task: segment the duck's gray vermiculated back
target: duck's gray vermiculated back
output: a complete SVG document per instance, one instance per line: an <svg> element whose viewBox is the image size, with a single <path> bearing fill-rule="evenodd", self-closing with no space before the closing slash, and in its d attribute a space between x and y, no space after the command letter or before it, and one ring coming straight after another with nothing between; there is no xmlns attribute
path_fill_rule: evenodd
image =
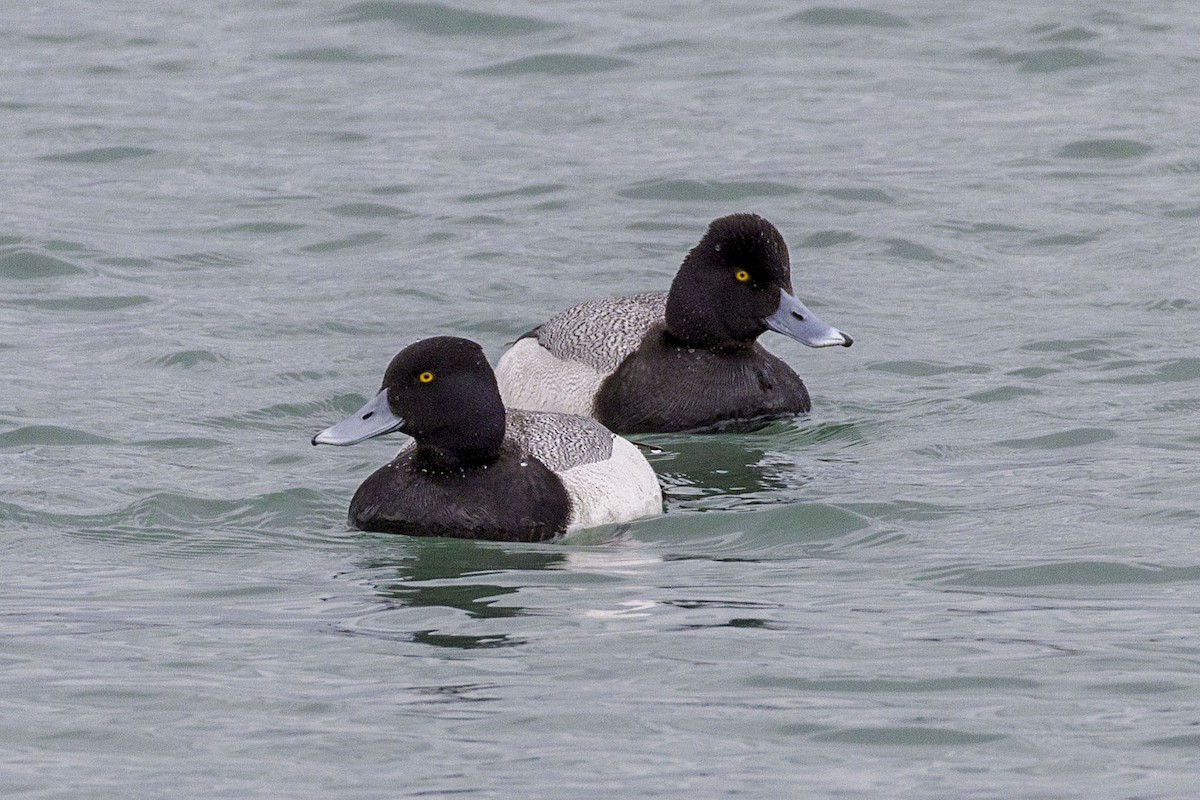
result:
<svg viewBox="0 0 1200 800"><path fill-rule="evenodd" d="M535 332L539 344L559 359L582 362L605 374L612 372L631 353L637 348L646 332L651 326L663 318L667 296L665 292L656 292L620 297L606 297L589 300L565 310L538 327Z"/></svg>
<svg viewBox="0 0 1200 800"><path fill-rule="evenodd" d="M597 422L576 416L550 412L536 412L509 410L507 420L508 435L553 471L561 472L574 467L609 460L613 451L613 434Z"/></svg>

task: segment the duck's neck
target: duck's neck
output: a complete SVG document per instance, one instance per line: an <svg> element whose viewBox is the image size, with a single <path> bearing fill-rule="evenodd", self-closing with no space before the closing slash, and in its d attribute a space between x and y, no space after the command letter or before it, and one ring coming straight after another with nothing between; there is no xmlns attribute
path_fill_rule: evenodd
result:
<svg viewBox="0 0 1200 800"><path fill-rule="evenodd" d="M753 347L757 337L746 340L733 339L724 332L712 331L707 331L693 327L672 327L668 321L662 331L662 343L669 348L723 351L732 351L745 350Z"/></svg>
<svg viewBox="0 0 1200 800"><path fill-rule="evenodd" d="M419 470L441 473L461 471L489 466L499 459L499 449L482 451L450 450L418 442L414 454L413 463Z"/></svg>
<svg viewBox="0 0 1200 800"><path fill-rule="evenodd" d="M465 398L454 424L422 433L417 439L414 461L419 468L437 471L450 471L489 465L499 459L506 432L506 413L498 392L493 396Z"/></svg>

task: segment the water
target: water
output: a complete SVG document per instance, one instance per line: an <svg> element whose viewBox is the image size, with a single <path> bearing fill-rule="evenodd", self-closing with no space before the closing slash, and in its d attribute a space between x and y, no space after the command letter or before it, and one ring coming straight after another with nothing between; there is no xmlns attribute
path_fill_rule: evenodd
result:
<svg viewBox="0 0 1200 800"><path fill-rule="evenodd" d="M862 797L1191 797L1200 771L1197 501L1200 311L1194 265L1200 219L1196 10L1188 3L797 4L783 3L109 3L100 8L66 0L0 10L0 125L5 181L0 210L0 530L0 782L5 797ZM351 492L400 442L318 451L307 439L366 400L394 352L420 336L457 333L481 340L490 356L552 311L593 295L663 288L711 218L741 209L764 213L789 239L799 296L857 344L813 352L768 333L763 341L807 378L815 413L750 435L647 437L668 496L666 517L542 546L423 541L347 532L342 523Z"/></svg>

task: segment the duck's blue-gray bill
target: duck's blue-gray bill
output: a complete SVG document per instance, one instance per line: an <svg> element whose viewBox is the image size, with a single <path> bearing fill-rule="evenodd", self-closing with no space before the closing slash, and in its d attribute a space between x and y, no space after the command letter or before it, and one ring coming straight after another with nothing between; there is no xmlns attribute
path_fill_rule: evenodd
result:
<svg viewBox="0 0 1200 800"><path fill-rule="evenodd" d="M392 412L387 401L386 389L381 391L360 409L345 420L318 433L312 439L312 445L324 444L342 446L352 445L370 438L386 434L400 429L404 424L404 420Z"/></svg>
<svg viewBox="0 0 1200 800"><path fill-rule="evenodd" d="M782 289L779 308L764 321L770 329L796 340L808 346L816 348L838 345L848 347L852 345L853 339L843 332L829 325L814 314L795 296Z"/></svg>

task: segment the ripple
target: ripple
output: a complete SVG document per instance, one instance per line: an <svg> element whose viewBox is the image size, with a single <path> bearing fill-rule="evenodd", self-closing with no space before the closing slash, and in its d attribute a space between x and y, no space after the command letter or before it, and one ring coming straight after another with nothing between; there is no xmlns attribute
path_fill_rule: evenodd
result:
<svg viewBox="0 0 1200 800"><path fill-rule="evenodd" d="M1104 378L1099 382L1128 385L1140 385L1162 383L1194 382L1200 379L1200 358L1193 358L1189 357L1172 360L1158 364L1151 373L1142 372L1113 378Z"/></svg>
<svg viewBox="0 0 1200 800"><path fill-rule="evenodd" d="M1089 689L1106 694L1125 695L1163 694L1189 690L1190 687L1182 684L1163 681L1125 681L1092 685Z"/></svg>
<svg viewBox="0 0 1200 800"><path fill-rule="evenodd" d="M464 260L471 262L480 262L484 263L505 261L511 254L507 251L483 250L466 253L463 257Z"/></svg>
<svg viewBox="0 0 1200 800"><path fill-rule="evenodd" d="M893 28L908 27L909 23L901 17L874 9L862 8L815 7L785 18L784 22L797 22L817 26L864 27L876 27Z"/></svg>
<svg viewBox="0 0 1200 800"><path fill-rule="evenodd" d="M303 228L304 224L268 221L258 221L233 224L216 228L211 230L220 233L251 234L274 234L291 232Z"/></svg>
<svg viewBox="0 0 1200 800"><path fill-rule="evenodd" d="M1167 172L1173 174L1179 174L1190 175L1200 173L1200 159L1192 159L1169 164L1162 168Z"/></svg>
<svg viewBox="0 0 1200 800"><path fill-rule="evenodd" d="M1035 246L1077 246L1090 243L1099 238L1101 234L1097 233L1091 234L1061 234L1030 240L1029 244Z"/></svg>
<svg viewBox="0 0 1200 800"><path fill-rule="evenodd" d="M809 537L832 538L841 537L867 529L870 523L861 515L836 505L821 503L804 503L789 505L760 512L747 512L747 516L757 517L753 525L746 527L750 533L774 537L782 532L786 538L799 533Z"/></svg>
<svg viewBox="0 0 1200 800"><path fill-rule="evenodd" d="M1185 734L1176 736L1164 737L1147 740L1145 744L1158 747L1165 747L1185 749L1200 749L1200 734Z"/></svg>
<svg viewBox="0 0 1200 800"><path fill-rule="evenodd" d="M940 255L930 248L905 239L890 239L887 254L899 258L929 263L951 263L951 260Z"/></svg>
<svg viewBox="0 0 1200 800"><path fill-rule="evenodd" d="M320 372L313 370L302 370L278 373L271 378L269 382L274 385L289 385L299 383L308 383L322 380L332 377L339 377L339 374L333 371Z"/></svg>
<svg viewBox="0 0 1200 800"><path fill-rule="evenodd" d="M466 216L458 219L457 221L461 226L472 229L485 226L501 226L509 224L506 218L494 215L481 214ZM448 240L453 236L447 232L430 234L430 241Z"/></svg>
<svg viewBox="0 0 1200 800"><path fill-rule="evenodd" d="M332 142L340 144L354 144L366 142L370 140L369 136L360 132L347 130L341 131L322 131L316 132L316 135L326 138Z"/></svg>
<svg viewBox="0 0 1200 800"><path fill-rule="evenodd" d="M955 746L990 743L1005 738L1002 734L984 734L967 732L950 729L915 726L904 727L867 727L845 728L819 734L814 737L817 741L867 745L902 746Z"/></svg>
<svg viewBox="0 0 1200 800"><path fill-rule="evenodd" d="M339 216L369 219L376 219L385 218L390 219L411 218L417 215L390 205L367 202L344 204L328 208L328 212Z"/></svg>
<svg viewBox="0 0 1200 800"><path fill-rule="evenodd" d="M827 230L811 233L794 246L802 248L824 248L846 244L859 240L858 236L852 232L837 230Z"/></svg>
<svg viewBox="0 0 1200 800"><path fill-rule="evenodd" d="M169 261L193 266L208 267L237 267L249 265L250 260L244 256L216 251L197 252L185 253L169 257Z"/></svg>
<svg viewBox="0 0 1200 800"><path fill-rule="evenodd" d="M1063 449L1097 444L1115 439L1117 435L1114 431L1106 428L1082 427L1036 437L1002 440L995 442L997 446L1026 450L1050 450Z"/></svg>
<svg viewBox="0 0 1200 800"><path fill-rule="evenodd" d="M633 539L681 548L681 552L672 558L697 558L732 557L746 559L790 557L798 550L824 552L835 546L852 546L859 541L852 535L871 530L871 520L849 509L826 503L791 503L736 511L707 511L703 513L671 514L636 522L629 534Z"/></svg>
<svg viewBox="0 0 1200 800"><path fill-rule="evenodd" d="M1088 41L1099 38L1100 34L1094 32L1082 27L1073 27L1059 30L1041 37L1041 41L1054 42L1081 42ZM1031 33L1039 33L1053 28L1043 28L1041 29L1034 29Z"/></svg>
<svg viewBox="0 0 1200 800"><path fill-rule="evenodd" d="M1164 363L1155 370L1154 377L1161 382L1179 382L1184 381L1188 382L1200 380L1200 358L1181 358Z"/></svg>
<svg viewBox="0 0 1200 800"><path fill-rule="evenodd" d="M535 184L516 189L474 194L466 194L457 198L459 202L474 203L514 197L536 197L558 192L568 188L562 184Z"/></svg>
<svg viewBox="0 0 1200 800"><path fill-rule="evenodd" d="M46 242L45 246L47 250L58 252L73 252L78 253L91 252L87 246L76 242L54 239Z"/></svg>
<svg viewBox="0 0 1200 800"><path fill-rule="evenodd" d="M165 60L153 64L152 67L155 71L171 74L178 74L187 72L193 69L195 65L193 62L182 60Z"/></svg>
<svg viewBox="0 0 1200 800"><path fill-rule="evenodd" d="M962 509L944 504L930 503L922 503L916 500L894 500L889 503L847 503L842 505L847 510L880 522L930 522L947 517L957 517L961 515Z"/></svg>
<svg viewBox="0 0 1200 800"><path fill-rule="evenodd" d="M1049 339L1032 342L1021 346L1022 350L1030 352L1039 352L1060 353L1076 355L1083 353L1101 352L1108 356L1113 352L1103 347L1107 343L1099 339ZM1089 357L1084 360L1095 360Z"/></svg>
<svg viewBox="0 0 1200 800"><path fill-rule="evenodd" d="M23 280L71 275L84 274L85 270L67 261L28 250L18 250L0 255L0 277Z"/></svg>
<svg viewBox="0 0 1200 800"><path fill-rule="evenodd" d="M839 422L822 422L815 424L807 422L801 426L797 424L788 434L776 440L802 445L833 442L839 442L846 445L856 445L868 441L870 437L867 431L870 425L850 420ZM763 431L761 435L768 435L775 439L775 435L769 432L769 428Z"/></svg>
<svg viewBox="0 0 1200 800"><path fill-rule="evenodd" d="M1195 310L1198 306L1193 301L1183 298L1168 298L1160 300L1152 301L1142 306L1145 310L1152 311L1169 313Z"/></svg>
<svg viewBox="0 0 1200 800"><path fill-rule="evenodd" d="M221 355L205 350L187 350L176 352L158 357L152 360L153 365L168 368L175 368L192 369L206 365L229 363L229 359Z"/></svg>
<svg viewBox="0 0 1200 800"><path fill-rule="evenodd" d="M8 301L13 305L18 305L52 311L74 311L101 312L121 310L146 304L151 302L151 298L139 295L132 296L80 296L64 298L44 299L27 299Z"/></svg>
<svg viewBox="0 0 1200 800"><path fill-rule="evenodd" d="M952 677L917 679L857 679L761 678L748 681L748 685L758 688L787 689L798 693L821 692L847 693L857 695L861 693L923 693L972 692L988 689L1032 689L1041 686L1037 681L1016 678L981 676L956 676Z"/></svg>
<svg viewBox="0 0 1200 800"><path fill-rule="evenodd" d="M885 204L894 204L895 200L883 190L868 188L852 188L836 188L821 190L819 194L841 200L856 202L878 203Z"/></svg>
<svg viewBox="0 0 1200 800"><path fill-rule="evenodd" d="M990 373L991 369L985 366L968 364L962 365L937 363L921 360L902 360L898 361L876 362L867 366L870 370L913 377L929 377L948 374L960 373L981 375Z"/></svg>
<svg viewBox="0 0 1200 800"><path fill-rule="evenodd" d="M666 222L647 220L638 220L627 224L626 229L631 230L653 232L690 232L694 230L694 224L681 224Z"/></svg>
<svg viewBox="0 0 1200 800"><path fill-rule="evenodd" d="M1018 386L1006 385L968 395L963 398L978 403L1010 402L1021 398L1040 394L1039 391Z"/></svg>
<svg viewBox="0 0 1200 800"><path fill-rule="evenodd" d="M83 42L87 41L93 37L93 33L76 33L74 34L30 34L26 37L28 41L32 42L56 44L63 44Z"/></svg>
<svg viewBox="0 0 1200 800"><path fill-rule="evenodd" d="M658 41L620 46L617 51L632 54L644 54L662 51L690 49L697 46L695 41L684 39L669 39Z"/></svg>
<svg viewBox="0 0 1200 800"><path fill-rule="evenodd" d="M278 531L320 531L329 528L331 501L325 494L304 488L293 488L239 499L216 499L179 492L160 492L138 499L116 512L75 515L57 514L57 524L82 536L99 539L109 544L181 540L182 544L172 550L177 555L202 552L227 551L234 547L262 547L261 534L275 535ZM298 538L301 534L292 533L288 538ZM218 530L221 536L209 535ZM276 543L283 537L274 536Z"/></svg>
<svg viewBox="0 0 1200 800"><path fill-rule="evenodd" d="M36 160L60 163L107 163L148 156L154 154L155 150L140 147L126 146L115 146L63 153L38 156Z"/></svg>
<svg viewBox="0 0 1200 800"><path fill-rule="evenodd" d="M507 76L531 74L543 74L561 76L592 74L620 69L630 66L635 62L616 57L566 53L551 53L530 56L503 62L485 67L462 71L466 75L489 76Z"/></svg>
<svg viewBox="0 0 1200 800"><path fill-rule="evenodd" d="M800 194L800 189L792 185L767 181L747 182L738 182L679 180L660 179L638 182L630 187L617 192L618 196L630 199L647 200L670 200L690 202L735 202L757 197L773 197Z"/></svg>
<svg viewBox="0 0 1200 800"><path fill-rule="evenodd" d="M18 428L0 433L0 448L43 446L115 445L115 440L80 430L50 425L33 425Z"/></svg>
<svg viewBox="0 0 1200 800"><path fill-rule="evenodd" d="M783 605L779 603L748 600L726 599L680 599L663 601L663 605L689 610L701 609L776 610L783 609ZM634 566L640 566L646 563L659 563L652 560L648 562L638 559L633 561Z"/></svg>
<svg viewBox="0 0 1200 800"><path fill-rule="evenodd" d="M388 57L380 55L365 55L350 49L337 47L327 47L298 50L272 55L276 60L318 63L368 63L383 60Z"/></svg>
<svg viewBox="0 0 1200 800"><path fill-rule="evenodd" d="M985 222L971 222L956 220L950 220L938 226L961 233L974 234L1005 233L1020 233L1029 232L1029 229L1003 223Z"/></svg>
<svg viewBox="0 0 1200 800"><path fill-rule="evenodd" d="M1017 65L1022 73L1050 73L1072 69L1094 66L1109 63L1112 59L1095 50L1070 47L1055 47L1040 50L1009 52L999 48L986 48L974 51L970 55L978 59L991 60L1003 64Z"/></svg>
<svg viewBox="0 0 1200 800"><path fill-rule="evenodd" d="M396 632L380 631L363 626L349 627L338 627L339 632L349 635L364 636L391 641L400 641L458 650L492 649L519 646L527 643L525 639L504 634L478 635L440 633L437 629L404 630Z"/></svg>
<svg viewBox="0 0 1200 800"><path fill-rule="evenodd" d="M174 437L170 438L142 440L131 443L135 446L155 449L174 450L199 449L206 450L224 447L225 443L215 439L203 437Z"/></svg>
<svg viewBox="0 0 1200 800"><path fill-rule="evenodd" d="M349 318L345 320L303 321L282 318L263 322L270 336L287 337L307 337L328 335L362 337L379 334L377 328L370 324L357 324ZM440 296L409 292L398 291L392 293L421 297L425 299L440 299ZM263 335L263 326L255 327L259 335Z"/></svg>
<svg viewBox="0 0 1200 800"><path fill-rule="evenodd" d="M925 577L947 585L986 588L1020 588L1062 585L1089 585L1192 583L1200 581L1200 567L1169 567L1094 561L1079 561L1041 564L1027 566L992 568L962 568L932 573Z"/></svg>
<svg viewBox="0 0 1200 800"><path fill-rule="evenodd" d="M401 184L389 184L381 186L373 187L369 190L371 194L382 196L393 196L412 193L414 191L412 187Z"/></svg>
<svg viewBox="0 0 1200 800"><path fill-rule="evenodd" d="M1124 139L1096 139L1094 140L1081 140L1064 145L1057 153L1058 157L1077 159L1102 159L1121 160L1141 157L1152 151L1152 147L1136 140Z"/></svg>
<svg viewBox="0 0 1200 800"><path fill-rule="evenodd" d="M439 36L516 36L530 34L557 27L553 24L532 17L483 13L462 10L439 3L416 3L393 0L376 0L372 2L359 2L346 7L341 13L341 20L345 22L392 22L422 33Z"/></svg>
<svg viewBox="0 0 1200 800"><path fill-rule="evenodd" d="M377 231L369 231L347 237L310 244L299 248L303 252L317 254L323 254L372 244L385 238L385 234Z"/></svg>
<svg viewBox="0 0 1200 800"><path fill-rule="evenodd" d="M1175 414L1181 412L1200 412L1200 398L1194 398L1192 399L1186 399L1172 400L1154 405L1153 409L1158 412L1166 414Z"/></svg>
<svg viewBox="0 0 1200 800"><path fill-rule="evenodd" d="M327 417L343 417L361 407L366 400L361 394L341 394L325 400L315 400L302 403L280 403L246 413L209 418L202 423L207 426L225 429L241 429L270 430L294 432L296 419L310 420Z"/></svg>

